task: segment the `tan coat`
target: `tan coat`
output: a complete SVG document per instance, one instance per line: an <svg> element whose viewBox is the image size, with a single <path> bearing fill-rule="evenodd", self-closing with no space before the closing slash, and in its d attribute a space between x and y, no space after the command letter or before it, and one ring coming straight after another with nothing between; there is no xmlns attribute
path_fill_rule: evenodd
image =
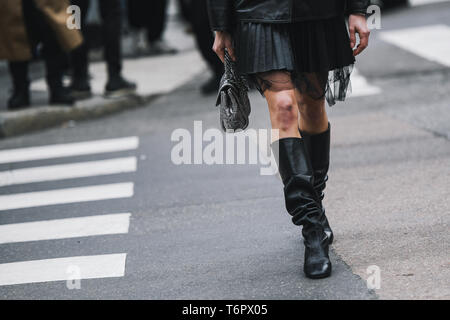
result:
<svg viewBox="0 0 450 320"><path fill-rule="evenodd" d="M19 61L23 61L31 59L32 55L24 20L21 0L0 0L0 60ZM69 51L75 48L83 42L81 34L78 30L72 30L67 27L66 22L69 15L66 11L70 4L68 0L33 0L39 10L41 10L46 20L54 31L57 38L61 46L65 51Z"/></svg>

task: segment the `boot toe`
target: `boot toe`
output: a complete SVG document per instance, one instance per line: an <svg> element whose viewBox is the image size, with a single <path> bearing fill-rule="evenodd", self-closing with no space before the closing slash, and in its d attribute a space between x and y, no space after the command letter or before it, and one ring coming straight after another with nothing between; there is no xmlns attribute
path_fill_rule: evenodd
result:
<svg viewBox="0 0 450 320"><path fill-rule="evenodd" d="M316 279L325 278L331 275L332 267L331 263L330 261L326 259L326 260L319 261L311 263L305 264L304 268L304 272L307 277L309 278Z"/></svg>

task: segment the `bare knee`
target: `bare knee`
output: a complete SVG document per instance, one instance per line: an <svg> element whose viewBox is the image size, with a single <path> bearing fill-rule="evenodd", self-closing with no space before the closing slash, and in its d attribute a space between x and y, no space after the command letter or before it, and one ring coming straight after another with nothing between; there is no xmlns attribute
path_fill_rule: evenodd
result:
<svg viewBox="0 0 450 320"><path fill-rule="evenodd" d="M276 96L271 107L272 118L276 123L276 127L282 131L288 131L297 126L298 116L298 111L294 97L292 95L283 93L276 94Z"/></svg>

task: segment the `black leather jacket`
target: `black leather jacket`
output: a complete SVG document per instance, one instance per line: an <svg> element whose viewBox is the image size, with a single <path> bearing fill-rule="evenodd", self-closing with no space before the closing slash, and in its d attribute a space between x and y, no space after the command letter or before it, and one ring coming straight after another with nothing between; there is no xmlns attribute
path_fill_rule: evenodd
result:
<svg viewBox="0 0 450 320"><path fill-rule="evenodd" d="M214 31L223 30L231 31L235 23L239 21L277 23L286 23L300 21L324 19L348 13L358 13L365 14L370 0L207 0L211 26Z"/></svg>

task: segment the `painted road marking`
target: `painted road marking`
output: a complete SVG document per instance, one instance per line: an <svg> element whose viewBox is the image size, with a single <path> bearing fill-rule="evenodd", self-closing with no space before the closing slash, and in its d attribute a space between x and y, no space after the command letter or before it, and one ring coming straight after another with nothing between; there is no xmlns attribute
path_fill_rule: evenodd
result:
<svg viewBox="0 0 450 320"><path fill-rule="evenodd" d="M410 28L392 31L386 31L381 33L381 39L403 49L411 52L428 60L442 64L446 66L450 67L450 27L446 25L432 25L430 26L426 26Z"/></svg>
<svg viewBox="0 0 450 320"><path fill-rule="evenodd" d="M370 84L369 83L366 78L362 76L356 68L354 68L351 75L351 92L349 96L350 97L355 97L371 95L379 94L382 90L380 88Z"/></svg>
<svg viewBox="0 0 450 320"><path fill-rule="evenodd" d="M137 149L139 142L139 137L125 137L127 138L109 139L75 143L59 144L36 147L13 149L0 151L0 164L16 162L37 160L75 156L113 152Z"/></svg>
<svg viewBox="0 0 450 320"><path fill-rule="evenodd" d="M62 204L93 201L132 197L134 193L134 184L129 182L127 183L123 183L100 185L75 188L70 188L54 190L5 195L0 195L0 211L6 210L35 207L42 206Z"/></svg>
<svg viewBox="0 0 450 320"><path fill-rule="evenodd" d="M0 187L19 184L23 184L37 182L52 181L77 178L96 176L115 174L130 172L135 172L137 168L137 161L136 157L128 157L124 158L121 158L97 161L93 161L67 164L28 168L0 172Z"/></svg>
<svg viewBox="0 0 450 320"><path fill-rule="evenodd" d="M0 225L0 244L59 239L64 239L82 237L116 234L123 234L128 233L131 213L119 213L117 214L110 214L82 217L62 219L41 221L12 224Z"/></svg>
<svg viewBox="0 0 450 320"><path fill-rule="evenodd" d="M79 279L92 279L118 277L123 277L125 272L126 254L121 252L120 254L114 254L87 256L83 256L62 258L39 260L28 261L0 264L0 286L33 283L57 281L64 281L73 279L73 272L79 272Z"/></svg>
<svg viewBox="0 0 450 320"><path fill-rule="evenodd" d="M436 3L447 2L450 0L409 0L410 5L413 6L417 6L431 4Z"/></svg>

